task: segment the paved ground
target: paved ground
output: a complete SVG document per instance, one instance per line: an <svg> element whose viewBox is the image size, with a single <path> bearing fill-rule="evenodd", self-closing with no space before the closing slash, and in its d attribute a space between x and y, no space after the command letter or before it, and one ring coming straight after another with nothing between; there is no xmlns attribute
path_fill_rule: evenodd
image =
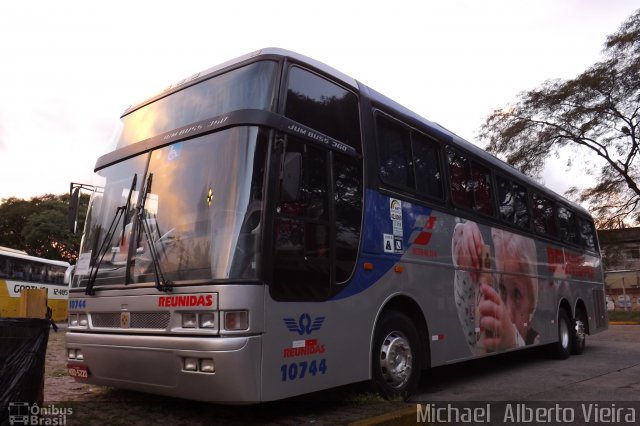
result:
<svg viewBox="0 0 640 426"><path fill-rule="evenodd" d="M366 384L345 387L287 400L253 406L226 406L188 401L78 383L67 376L64 334L51 332L48 346L45 383L45 405L67 408L73 410L65 419L67 425L212 425L245 425L249 424L272 425L345 425L415 405L402 402L388 402L370 392Z"/></svg>
<svg viewBox="0 0 640 426"><path fill-rule="evenodd" d="M589 338L586 353L563 362L546 358L537 351L531 351L434 369L423 379L418 393L410 403L385 401L370 393L366 386L358 385L322 392L298 398L255 406L224 406L200 403L76 383L67 376L63 333L51 333L48 351L45 390L45 403L72 409L65 420L68 425L104 425L191 424L241 425L251 424L290 425L310 424L317 425L372 424L416 424L417 405L436 404L451 402L464 406L479 401L489 401L500 406L500 401L640 401L640 326L612 326L608 331ZM640 405L637 411L640 419Z"/></svg>

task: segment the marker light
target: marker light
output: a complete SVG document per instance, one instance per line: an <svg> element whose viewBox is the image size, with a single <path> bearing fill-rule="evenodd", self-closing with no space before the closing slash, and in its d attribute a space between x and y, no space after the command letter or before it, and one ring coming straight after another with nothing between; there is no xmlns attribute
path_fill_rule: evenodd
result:
<svg viewBox="0 0 640 426"><path fill-rule="evenodd" d="M225 329L230 331L239 330L248 330L248 311L229 311L225 313Z"/></svg>

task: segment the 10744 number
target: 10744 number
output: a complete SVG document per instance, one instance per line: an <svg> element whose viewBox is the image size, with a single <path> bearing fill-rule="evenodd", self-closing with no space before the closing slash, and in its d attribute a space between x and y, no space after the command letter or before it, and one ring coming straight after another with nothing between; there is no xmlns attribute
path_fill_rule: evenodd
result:
<svg viewBox="0 0 640 426"><path fill-rule="evenodd" d="M281 380L284 382L288 380L291 381L303 378L308 375L315 376L319 374L325 374L327 370L326 359L319 360L303 361L295 363L281 365Z"/></svg>

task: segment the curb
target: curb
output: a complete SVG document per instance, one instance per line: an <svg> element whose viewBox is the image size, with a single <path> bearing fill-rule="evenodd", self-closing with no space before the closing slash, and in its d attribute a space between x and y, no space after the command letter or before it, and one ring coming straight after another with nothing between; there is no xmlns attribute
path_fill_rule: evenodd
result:
<svg viewBox="0 0 640 426"><path fill-rule="evenodd" d="M350 423L350 426L377 426L400 425L415 425L417 412L415 407L408 407L403 409L361 420Z"/></svg>
<svg viewBox="0 0 640 426"><path fill-rule="evenodd" d="M640 325L640 321L609 321L609 325Z"/></svg>

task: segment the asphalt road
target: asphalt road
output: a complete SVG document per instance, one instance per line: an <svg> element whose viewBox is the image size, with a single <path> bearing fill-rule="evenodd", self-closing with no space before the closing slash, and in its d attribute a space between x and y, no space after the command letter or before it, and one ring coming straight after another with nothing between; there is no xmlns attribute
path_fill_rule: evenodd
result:
<svg viewBox="0 0 640 426"><path fill-rule="evenodd" d="M640 401L640 325L614 325L606 331L593 336L587 336L587 346L583 354L570 357L566 360L557 360L549 358L536 349L526 352L507 354L496 357L433 369L423 380L414 401L587 401Z"/></svg>
<svg viewBox="0 0 640 426"><path fill-rule="evenodd" d="M594 336L587 336L587 348L582 355L570 357L566 360L550 359L539 348L450 366L435 368L422 380L418 393L411 400L416 403L415 413L410 410L400 424L413 424L436 420L442 423L455 423L456 415L460 425L466 423L461 415L472 413L479 417L471 419L471 423L499 425L528 424L566 424L581 425L604 424L640 424L640 325L613 325L606 331Z"/></svg>
<svg viewBox="0 0 640 426"><path fill-rule="evenodd" d="M611 412L622 415L610 422L606 417L601 424L640 424L640 325L632 326L611 326L609 330L595 336L589 336L584 354L561 361L546 357L538 350L530 350L433 369L423 377L418 391L409 404L398 401L384 401L368 393L367 388L360 385L330 390L287 400L251 406L221 406L79 384L64 374L65 353L61 337L50 338L49 371L45 388L48 401L73 408L73 413L64 421L69 425L99 425L196 424L235 425L258 424L281 425L347 425L357 421L364 425L422 424L418 412L429 405L441 407L450 404L460 408L491 405L492 415L490 423L483 418L471 423L498 424L600 424L593 419L585 421L580 405L584 403L601 414ZM558 402L576 414L572 422L554 422L549 419L504 421L504 411L507 404L525 403L527 407L551 407ZM627 406L634 407L635 422L628 422L624 416L629 414Z"/></svg>

